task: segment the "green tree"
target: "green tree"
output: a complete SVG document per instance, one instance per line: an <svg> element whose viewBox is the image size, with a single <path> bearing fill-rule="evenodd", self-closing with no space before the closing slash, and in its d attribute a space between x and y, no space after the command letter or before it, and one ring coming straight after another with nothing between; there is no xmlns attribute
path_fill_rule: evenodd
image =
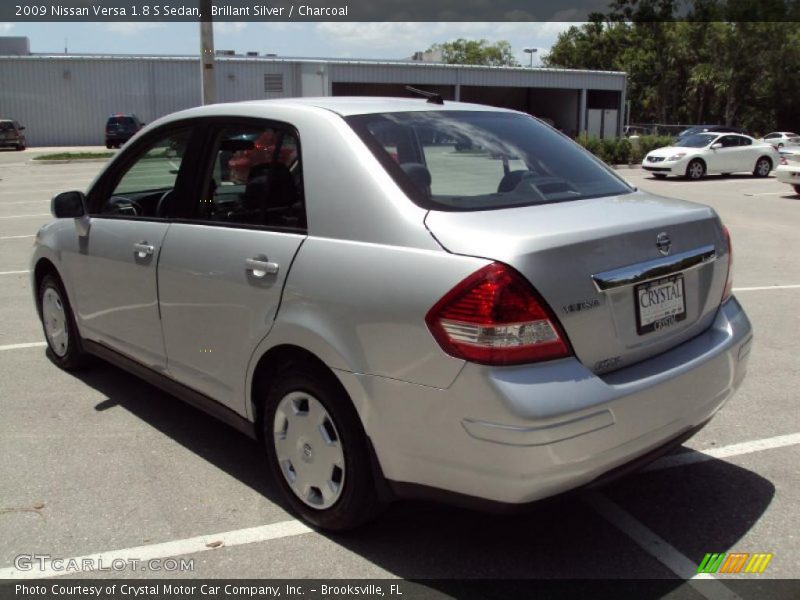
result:
<svg viewBox="0 0 800 600"><path fill-rule="evenodd" d="M491 44L487 39L471 40L460 38L453 41L432 45L428 50L429 52L441 50L444 63L453 64L486 65L491 66L515 66L519 65L512 52L511 44L507 41L503 40Z"/></svg>
<svg viewBox="0 0 800 600"><path fill-rule="evenodd" d="M608 15L593 15L590 22L562 33L544 61L547 66L625 71L628 75L627 95L631 103L631 119L635 122L676 123L716 123L741 126L754 133L763 133L771 129L797 130L800 125L800 22L779 20L769 11L763 21L730 20L729 16L750 19L752 15L741 16L730 8L713 0L696 0L687 12L684 5L672 0L615 0Z"/></svg>

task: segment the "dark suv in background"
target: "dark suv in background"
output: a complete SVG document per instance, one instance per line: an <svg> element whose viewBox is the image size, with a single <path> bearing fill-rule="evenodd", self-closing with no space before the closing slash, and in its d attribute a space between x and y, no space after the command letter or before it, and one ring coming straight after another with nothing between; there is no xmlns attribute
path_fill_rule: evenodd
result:
<svg viewBox="0 0 800 600"><path fill-rule="evenodd" d="M116 114L109 117L106 123L105 132L105 143L107 148L115 148L119 147L135 135L145 124L139 120L137 116L133 114Z"/></svg>
<svg viewBox="0 0 800 600"><path fill-rule="evenodd" d="M26 146L26 140L24 132L25 127L15 120L4 119L0 119L0 147L12 147L20 151L25 150Z"/></svg>

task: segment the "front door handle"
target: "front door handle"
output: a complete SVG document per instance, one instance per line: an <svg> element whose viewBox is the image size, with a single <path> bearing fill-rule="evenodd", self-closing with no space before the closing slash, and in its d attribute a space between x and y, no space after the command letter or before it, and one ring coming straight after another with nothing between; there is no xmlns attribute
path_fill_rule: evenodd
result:
<svg viewBox="0 0 800 600"><path fill-rule="evenodd" d="M146 242L142 242L133 244L133 250L137 258L143 259L154 254L155 249L154 246L149 244Z"/></svg>
<svg viewBox="0 0 800 600"><path fill-rule="evenodd" d="M246 270L251 273L255 277L261 278L268 274L277 274L279 270L279 264L275 262L270 262L267 258L256 257L258 258L252 258L246 259Z"/></svg>

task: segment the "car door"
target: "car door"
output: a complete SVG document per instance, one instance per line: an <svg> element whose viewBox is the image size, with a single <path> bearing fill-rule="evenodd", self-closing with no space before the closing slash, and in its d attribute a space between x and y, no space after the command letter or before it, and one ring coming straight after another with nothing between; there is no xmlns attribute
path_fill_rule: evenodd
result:
<svg viewBox="0 0 800 600"><path fill-rule="evenodd" d="M88 233L79 237L79 253L66 261L71 280L76 282L74 295L78 318L84 337L103 344L152 368L163 370L166 364L158 307L157 266L162 243L170 224L164 213L165 206L177 200L183 193L186 176L184 165L192 130L189 125L159 129L122 153L97 182L87 196L89 219Z"/></svg>
<svg viewBox="0 0 800 600"><path fill-rule="evenodd" d="M724 173L730 173L742 170L742 158L739 143L739 136L733 135L724 135L717 139L715 143L719 143L723 146L712 150L713 157L713 161L709 166L709 171Z"/></svg>
<svg viewBox="0 0 800 600"><path fill-rule="evenodd" d="M764 150L763 146L753 145L753 140L745 136L738 136L739 146L739 166L737 170L741 171L752 172L758 159L764 154ZM773 149L767 148L768 152Z"/></svg>
<svg viewBox="0 0 800 600"><path fill-rule="evenodd" d="M306 236L306 229L299 136L289 125L255 120L226 120L224 124L209 124L206 139L205 167L197 177L196 200L191 217L173 223L164 242L158 274L162 321L169 373L176 380L244 415L245 375L248 363L258 343L267 335L277 314L285 281L294 258Z"/></svg>

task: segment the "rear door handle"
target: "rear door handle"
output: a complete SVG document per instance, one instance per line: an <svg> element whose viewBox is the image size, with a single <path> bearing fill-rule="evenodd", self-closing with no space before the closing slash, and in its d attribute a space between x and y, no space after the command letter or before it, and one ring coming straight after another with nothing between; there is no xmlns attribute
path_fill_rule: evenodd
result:
<svg viewBox="0 0 800 600"><path fill-rule="evenodd" d="M264 258L250 258L245 260L247 271L252 273L253 276L258 278L263 277L268 274L277 274L279 271L279 264L275 262L271 262Z"/></svg>
<svg viewBox="0 0 800 600"><path fill-rule="evenodd" d="M133 250L137 258L143 259L153 254L155 250L154 246L149 244L146 242L141 242L133 244Z"/></svg>

